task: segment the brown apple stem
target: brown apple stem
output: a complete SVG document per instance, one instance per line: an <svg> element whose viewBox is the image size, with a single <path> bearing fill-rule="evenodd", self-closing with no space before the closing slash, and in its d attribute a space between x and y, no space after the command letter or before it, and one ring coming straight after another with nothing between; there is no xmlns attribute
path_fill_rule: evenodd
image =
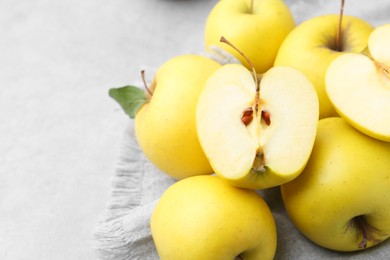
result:
<svg viewBox="0 0 390 260"><path fill-rule="evenodd" d="M362 237L363 235L362 241L358 244L358 248L365 249L367 247L368 239L367 233L364 221L362 216L358 216L354 218L354 220L356 224L362 233Z"/></svg>
<svg viewBox="0 0 390 260"><path fill-rule="evenodd" d="M247 62L251 68L253 73L254 80L256 84L256 88L255 107L255 114L258 115L260 99L260 81L257 76L257 73L253 64L246 55L229 41L224 37L222 36L219 41L227 44L239 53Z"/></svg>
<svg viewBox="0 0 390 260"><path fill-rule="evenodd" d="M254 0L251 0L250 10L250 14L253 14L254 4Z"/></svg>
<svg viewBox="0 0 390 260"><path fill-rule="evenodd" d="M342 0L341 3L340 11L339 20L338 28L336 36L336 50L340 52L341 51L342 51L341 45L342 37L342 21L344 9L345 0Z"/></svg>
<svg viewBox="0 0 390 260"><path fill-rule="evenodd" d="M256 91L258 91L258 83L257 74L254 67L253 63L246 57L244 53L240 50L224 37L222 36L219 41L227 44L239 53L247 62L250 66L253 72L253 74L257 87Z"/></svg>
<svg viewBox="0 0 390 260"><path fill-rule="evenodd" d="M145 78L145 70L141 70L141 76L144 86L146 90L150 95L151 96L153 96L153 93L152 93L147 85Z"/></svg>

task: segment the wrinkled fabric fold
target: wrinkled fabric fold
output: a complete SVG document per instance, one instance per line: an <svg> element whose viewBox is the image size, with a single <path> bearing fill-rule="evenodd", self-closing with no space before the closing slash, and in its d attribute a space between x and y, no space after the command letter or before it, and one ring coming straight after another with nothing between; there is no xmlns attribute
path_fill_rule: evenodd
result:
<svg viewBox="0 0 390 260"><path fill-rule="evenodd" d="M115 173L112 179L112 186L111 197L106 210L102 216L95 231L94 235L96 251L99 259L113 259L117 260L134 259L159 259L151 236L151 234L149 222L154 206L165 189L175 182L175 180L162 173L151 164L146 158L140 149L134 135L134 126L131 120L125 131L117 162L115 169Z"/></svg>

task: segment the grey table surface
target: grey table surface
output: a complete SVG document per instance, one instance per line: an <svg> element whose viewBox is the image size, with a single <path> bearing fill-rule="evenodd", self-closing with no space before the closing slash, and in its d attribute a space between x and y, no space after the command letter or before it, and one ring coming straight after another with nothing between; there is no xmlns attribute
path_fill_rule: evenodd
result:
<svg viewBox="0 0 390 260"><path fill-rule="evenodd" d="M208 13L217 0L115 0L111 1L95 0L16 0L0 0L0 208L0 259L96 259L92 234L100 215L104 210L110 194L110 183L124 130L129 120L107 94L109 88L125 85L139 79L140 67L156 68L169 58L182 54L203 52L203 26ZM292 6L298 22L316 15L332 12L337 13L339 1L291 1L285 1ZM349 1L355 8L346 9L346 13L359 15L374 25L379 25L389 21L389 8L373 13L373 1ZM375 1L375 5L386 4L387 0Z"/></svg>

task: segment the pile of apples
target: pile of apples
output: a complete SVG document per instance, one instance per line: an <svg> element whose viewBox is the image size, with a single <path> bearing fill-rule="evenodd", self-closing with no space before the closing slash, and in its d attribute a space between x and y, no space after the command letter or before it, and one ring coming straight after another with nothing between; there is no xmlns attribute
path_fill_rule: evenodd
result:
<svg viewBox="0 0 390 260"><path fill-rule="evenodd" d="M296 26L289 8L280 0L220 0L211 11L205 24L205 45L208 50L217 48L235 57L240 63L222 64L208 57L191 54L174 57L160 67L150 85L145 84L145 89L129 86L110 90L110 96L116 99L130 117L135 119L135 134L140 147L150 161L160 170L178 181L166 190L156 206L151 219L151 228L154 242L161 259L273 259L277 248L276 227L271 210L257 191L279 186L288 217L299 231L318 246L339 251L356 251L375 246L390 237L390 24L374 28L361 18L343 15L344 0L339 15L328 15L312 18Z"/></svg>

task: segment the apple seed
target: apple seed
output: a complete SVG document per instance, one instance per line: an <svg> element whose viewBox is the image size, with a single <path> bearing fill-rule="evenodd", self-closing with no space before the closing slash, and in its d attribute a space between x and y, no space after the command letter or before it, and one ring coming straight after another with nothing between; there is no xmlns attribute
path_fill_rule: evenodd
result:
<svg viewBox="0 0 390 260"><path fill-rule="evenodd" d="M268 112L264 110L262 110L261 115L261 116L265 123L269 126L271 124L271 120L269 112Z"/></svg>
<svg viewBox="0 0 390 260"><path fill-rule="evenodd" d="M250 124L249 123L253 120L253 109L254 108L250 107L246 109L245 109L241 118L242 123L246 126Z"/></svg>

